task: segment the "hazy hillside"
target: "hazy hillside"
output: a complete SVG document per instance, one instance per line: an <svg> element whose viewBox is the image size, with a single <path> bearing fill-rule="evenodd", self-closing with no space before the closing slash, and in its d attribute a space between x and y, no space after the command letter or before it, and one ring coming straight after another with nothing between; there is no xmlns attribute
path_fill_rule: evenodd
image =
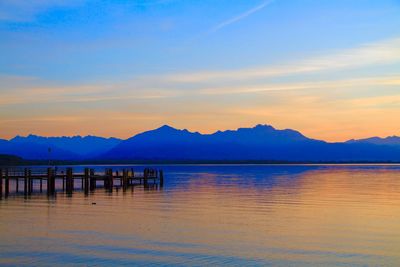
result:
<svg viewBox="0 0 400 267"><path fill-rule="evenodd" d="M79 160L83 159L104 160L253 160L303 161L400 161L400 146L399 137L378 138L377 137L358 140L352 140L342 143L331 143L306 137L299 132L291 129L279 130L269 125L258 125L252 128L240 128L236 130L218 131L212 134L203 134L178 129L165 125L157 129L138 134L126 140L90 136L82 137L78 136L70 137L44 137L33 135L25 137L18 136L8 141L0 139L0 153L18 156L27 159L54 159Z"/></svg>
<svg viewBox="0 0 400 267"><path fill-rule="evenodd" d="M281 160L304 161L389 161L400 160L400 149L394 146L384 147L372 144L354 143L328 143L323 141L311 139L294 130L278 130L268 125L258 125L252 128L241 128L231 131L219 131L213 134L201 134L173 128L169 126L164 126L157 129L139 134L122 142L100 158L107 159L139 159L158 160L162 159L169 160L244 160Z"/></svg>

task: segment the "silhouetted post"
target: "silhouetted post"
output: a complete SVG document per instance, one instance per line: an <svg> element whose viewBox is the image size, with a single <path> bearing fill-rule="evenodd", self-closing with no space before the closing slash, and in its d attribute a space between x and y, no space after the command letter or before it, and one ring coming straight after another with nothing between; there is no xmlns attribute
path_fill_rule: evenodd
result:
<svg viewBox="0 0 400 267"><path fill-rule="evenodd" d="M160 187L163 187L164 181L164 179L163 170L159 170L159 179Z"/></svg>
<svg viewBox="0 0 400 267"><path fill-rule="evenodd" d="M61 170L62 178L62 190L65 191L66 181L66 177L63 170L62 172Z"/></svg>
<svg viewBox="0 0 400 267"><path fill-rule="evenodd" d="M83 187L84 187L85 194L88 194L89 190L89 170L90 169L86 168L84 170L84 183Z"/></svg>
<svg viewBox="0 0 400 267"><path fill-rule="evenodd" d="M114 180L113 171L114 170L110 169L110 184L109 184L111 191L114 185ZM118 176L118 172L117 170L117 174Z"/></svg>
<svg viewBox="0 0 400 267"><path fill-rule="evenodd" d="M42 192L43 182L43 178L41 177L39 178L40 182L40 192Z"/></svg>
<svg viewBox="0 0 400 267"><path fill-rule="evenodd" d="M51 179L50 168L47 168L47 193L50 194L51 194Z"/></svg>
<svg viewBox="0 0 400 267"><path fill-rule="evenodd" d="M66 180L65 178L66 182L66 190L64 190L68 193L69 193L71 184L70 183L70 170L68 167L66 170Z"/></svg>
<svg viewBox="0 0 400 267"><path fill-rule="evenodd" d="M74 184L73 173L73 171L71 167L69 170L69 180L70 182L69 191L72 192L74 188Z"/></svg>
<svg viewBox="0 0 400 267"><path fill-rule="evenodd" d="M7 197L9 193L9 178L8 169L6 169L5 172L5 197Z"/></svg>
<svg viewBox="0 0 400 267"><path fill-rule="evenodd" d="M19 191L19 178L17 175L16 180L16 193L20 192Z"/></svg>
<svg viewBox="0 0 400 267"><path fill-rule="evenodd" d="M104 188L108 188L108 178L109 172L108 168L106 168L104 174Z"/></svg>
<svg viewBox="0 0 400 267"><path fill-rule="evenodd" d="M51 168L47 168L47 190L48 194L51 194L55 193L55 178L53 174L52 175L52 170Z"/></svg>
<svg viewBox="0 0 400 267"><path fill-rule="evenodd" d="M94 169L90 169L90 190L93 191L96 187L96 180L95 173Z"/></svg>
<svg viewBox="0 0 400 267"><path fill-rule="evenodd" d="M28 182L29 193L31 194L33 190L33 180L31 172L31 170L28 170L29 184Z"/></svg>
<svg viewBox="0 0 400 267"><path fill-rule="evenodd" d="M27 189L28 175L28 170L26 167L24 170L24 195L28 194L27 193Z"/></svg>
<svg viewBox="0 0 400 267"><path fill-rule="evenodd" d="M74 189L74 185L73 172L72 168L67 168L67 172L66 170L67 176L67 180L66 178L67 182L66 183L67 193L72 193L73 189Z"/></svg>
<svg viewBox="0 0 400 267"><path fill-rule="evenodd" d="M126 190L128 181L128 171L129 170L125 169L123 171L123 177L121 181L122 181L122 186L124 191Z"/></svg>
<svg viewBox="0 0 400 267"><path fill-rule="evenodd" d="M3 171L4 170L0 169L0 198L2 198L3 190Z"/></svg>
<svg viewBox="0 0 400 267"><path fill-rule="evenodd" d="M148 177L149 171L146 167L146 169L144 169L143 180L144 186L147 187L148 185Z"/></svg>
<svg viewBox="0 0 400 267"><path fill-rule="evenodd" d="M110 186L110 182L111 184L110 179L111 179L110 176L110 169L107 169L106 172L105 180L106 182L106 188L109 188Z"/></svg>

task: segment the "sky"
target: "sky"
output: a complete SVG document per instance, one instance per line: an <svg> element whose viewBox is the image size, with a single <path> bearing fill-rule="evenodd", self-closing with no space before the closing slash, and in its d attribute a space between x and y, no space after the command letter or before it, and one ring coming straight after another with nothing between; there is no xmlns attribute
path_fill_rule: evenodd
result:
<svg viewBox="0 0 400 267"><path fill-rule="evenodd" d="M204 133L268 123L279 129L294 128L309 137L333 142L366 137L400 135L400 0L147 0L115 1L73 0L0 0L0 138L8 139L18 135L36 134L45 136L96 135L127 138L137 133L167 124L179 128Z"/></svg>

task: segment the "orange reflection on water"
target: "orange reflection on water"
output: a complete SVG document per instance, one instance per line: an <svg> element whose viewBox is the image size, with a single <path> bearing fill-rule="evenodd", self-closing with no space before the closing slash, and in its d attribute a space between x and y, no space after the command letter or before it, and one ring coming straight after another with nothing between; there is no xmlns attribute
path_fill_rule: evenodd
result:
<svg viewBox="0 0 400 267"><path fill-rule="evenodd" d="M307 168L299 172L292 172L290 168L285 172L263 174L257 169L257 175L253 173L255 166L235 174L235 168L225 172L210 170L189 173L185 183L177 183L158 191L145 191L139 186L124 193L120 190L109 194L101 190L88 197L76 192L71 199L61 194L54 200L38 196L26 201L18 197L0 201L2 239L0 243L3 250L0 264L14 259L12 252L21 251L22 256L15 261L35 259L36 263L65 261L70 263L74 257L82 262L92 260L98 264L119 263L159 263L195 265L225 264L229 265L251 263L258 265L272 264L327 265L345 264L392 265L400 261L400 187L399 170L387 168L370 169L341 167L327 168ZM169 179L174 179L174 171L170 172Z"/></svg>

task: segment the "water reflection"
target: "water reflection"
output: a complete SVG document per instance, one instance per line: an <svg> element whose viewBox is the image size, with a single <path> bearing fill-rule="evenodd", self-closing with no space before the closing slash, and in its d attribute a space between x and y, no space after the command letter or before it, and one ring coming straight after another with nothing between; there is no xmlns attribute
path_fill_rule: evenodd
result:
<svg viewBox="0 0 400 267"><path fill-rule="evenodd" d="M89 262L96 265L125 264L226 265L337 265L396 265L400 260L399 246L400 242L400 167L396 166L163 166L166 176L164 189L148 191L138 187L126 192L115 190L111 193L98 190L88 197L76 191L71 199L60 193L55 200L39 195L34 195L28 200L16 197L0 201L1 220L0 263L22 265L82 264Z"/></svg>

